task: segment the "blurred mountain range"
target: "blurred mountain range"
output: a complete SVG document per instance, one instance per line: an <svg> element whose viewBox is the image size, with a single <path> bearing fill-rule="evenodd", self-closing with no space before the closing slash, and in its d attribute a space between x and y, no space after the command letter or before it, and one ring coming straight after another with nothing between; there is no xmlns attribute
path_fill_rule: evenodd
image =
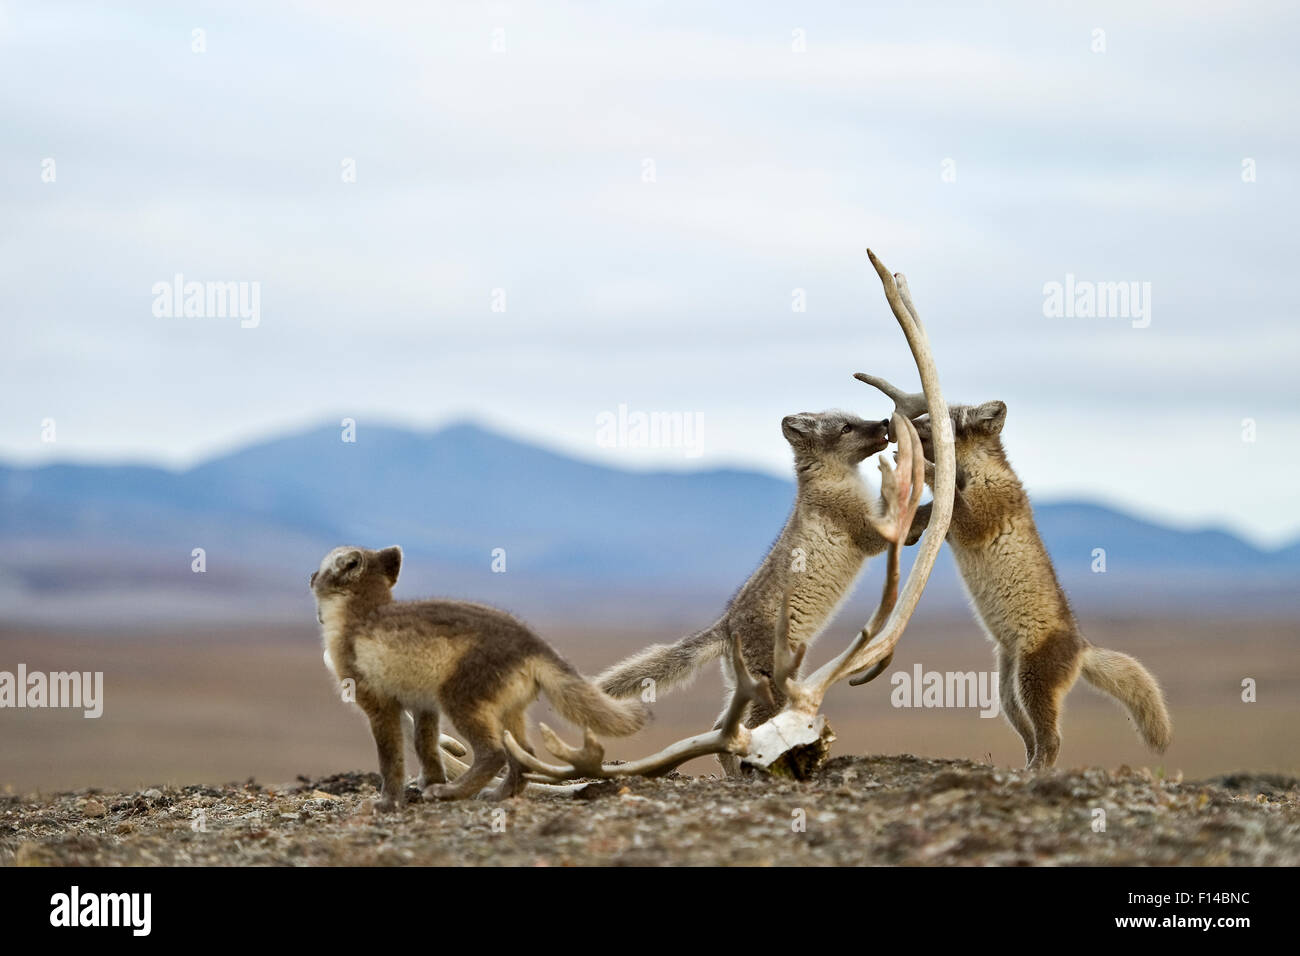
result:
<svg viewBox="0 0 1300 956"><path fill-rule="evenodd" d="M642 623L686 629L705 625L752 570L780 531L793 500L793 482L748 471L639 472L586 463L464 423L427 433L379 426L362 427L355 443L343 442L335 425L256 444L182 472L139 466L58 465L0 470L0 617L7 621L109 628L194 622L312 621L307 579L325 552L338 544L402 545L407 556L399 596L452 595L485 600L543 620ZM1280 550L1264 551L1222 530L1183 531L1160 526L1094 503L1037 503L1037 521L1068 591L1082 612L1300 613L1300 541ZM922 605L957 611L965 600L945 550ZM874 561L855 600L870 605L882 562ZM1096 548L1105 549L1106 573L1092 571ZM494 549L504 549L505 574L492 571ZM204 549L205 572L191 570L198 547Z"/></svg>

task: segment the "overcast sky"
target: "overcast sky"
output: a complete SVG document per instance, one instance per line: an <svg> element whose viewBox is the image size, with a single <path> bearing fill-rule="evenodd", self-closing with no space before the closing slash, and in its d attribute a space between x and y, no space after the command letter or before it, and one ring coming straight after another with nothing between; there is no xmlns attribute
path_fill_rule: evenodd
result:
<svg viewBox="0 0 1300 956"><path fill-rule="evenodd" d="M0 457L12 462L133 460L181 466L243 443L322 422L403 423L426 427L463 416L589 458L637 468L741 465L788 473L780 416L838 406L878 419L889 405L849 376L862 369L915 385L915 372L863 248L907 275L952 402L1008 401L1008 452L1036 498L1089 497L1184 526L1219 524L1269 544L1300 534L1300 346L1296 298L1298 19L1294 3L1121 3L891 4L886 12L840 4L154 3L125 14L86 4L0 2L0 266L5 342L0 354ZM697 415L701 450L602 447L596 420L618 408ZM155 283L258 282L260 318L156 316ZM1045 283L1149 282L1146 317L1045 316ZM54 419L56 442L42 442L44 420Z"/></svg>

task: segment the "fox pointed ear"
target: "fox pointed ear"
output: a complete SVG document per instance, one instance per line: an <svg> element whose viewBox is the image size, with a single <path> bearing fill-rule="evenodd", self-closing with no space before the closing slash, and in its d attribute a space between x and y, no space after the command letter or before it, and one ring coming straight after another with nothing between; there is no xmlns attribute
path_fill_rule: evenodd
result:
<svg viewBox="0 0 1300 956"><path fill-rule="evenodd" d="M806 443L811 437L815 428L815 421L808 414L797 414L787 416L782 419L782 431L787 441L793 445Z"/></svg>
<svg viewBox="0 0 1300 956"><path fill-rule="evenodd" d="M997 400L984 403L974 409L974 420L989 434L995 436L1000 434L1005 422L1007 411L1007 405L1003 402Z"/></svg>
<svg viewBox="0 0 1300 956"><path fill-rule="evenodd" d="M385 575L391 585L395 584L398 578L402 562L402 549L398 546L392 546L378 552L378 566Z"/></svg>
<svg viewBox="0 0 1300 956"><path fill-rule="evenodd" d="M360 550L353 548L351 549L339 549L333 560L333 569L336 575L342 580L350 579L355 577L362 564L363 557Z"/></svg>

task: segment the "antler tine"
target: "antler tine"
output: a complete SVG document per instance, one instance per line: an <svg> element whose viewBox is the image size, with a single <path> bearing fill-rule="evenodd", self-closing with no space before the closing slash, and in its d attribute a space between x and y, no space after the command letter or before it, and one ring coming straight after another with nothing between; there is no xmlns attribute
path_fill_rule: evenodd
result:
<svg viewBox="0 0 1300 956"><path fill-rule="evenodd" d="M901 482L898 500L899 512L899 541L905 540L916 512L925 482L925 462L923 445L916 428L911 420L895 413L894 423L898 428L898 442L897 463L899 470L908 476L905 482Z"/></svg>
<svg viewBox="0 0 1300 956"><path fill-rule="evenodd" d="M919 326L920 322L919 315L911 298L909 288L905 276L900 273L894 273L894 277L899 295L913 322ZM868 251L869 256L871 256L870 249Z"/></svg>
<svg viewBox="0 0 1300 956"><path fill-rule="evenodd" d="M918 603L950 523L955 483L955 461L952 441L935 440L936 468L933 505L928 527L905 585L899 593L899 542L890 541L886 578L881 601L870 621L844 652L821 667L805 681L807 699L819 705L826 690L841 677L873 667L891 654ZM904 333L921 379L928 413L934 423L948 420L948 414L930 347L903 276L891 274L869 249L868 255L881 280L889 304ZM900 471L908 463L912 478L905 505L899 509L897 526L905 536L924 484L924 461L920 442L911 420L910 396L871 376L856 376L877 387L896 400L897 412L906 422L897 432Z"/></svg>
<svg viewBox="0 0 1300 956"><path fill-rule="evenodd" d="M586 728L583 748L575 748L565 743L545 724L538 725L549 751L571 762L565 765L548 764L524 750L508 731L503 738L508 752L525 768L549 780L571 780L579 778L611 778L661 775L694 758L714 754L747 752L750 731L742 725L746 707L753 702L775 707L769 681L752 676L745 665L739 635L733 635L730 646L731 661L736 683L727 712L715 730L676 742L658 753L636 761L614 764L602 764L603 750L590 730Z"/></svg>
<svg viewBox="0 0 1300 956"><path fill-rule="evenodd" d="M890 307L903 329L922 375L923 392L907 393L883 379L863 373L855 373L855 378L880 390L895 402L896 409L909 419L934 411L927 397L930 393L926 373L920 369L921 360L915 339L921 339L929 366L930 378L937 394L937 377L924 335L919 315L912 300L905 276L900 273L891 273L869 248L867 254L881 281ZM939 394L940 403L946 413L946 405ZM939 420L932 415L932 420Z"/></svg>
<svg viewBox="0 0 1300 956"><path fill-rule="evenodd" d="M881 499L885 507L885 514L879 517L868 512L867 518L879 534L888 542L902 543L908 534L924 482L924 463L916 430L910 420L895 412L891 419L891 428L898 436L897 471L883 458L878 460L881 476ZM919 466L920 481L916 480Z"/></svg>
<svg viewBox="0 0 1300 956"><path fill-rule="evenodd" d="M573 765L560 765L548 764L522 747L509 731L503 733L503 744L511 756L526 769L551 780L571 780L590 775ZM568 750L576 752L573 747Z"/></svg>
<svg viewBox="0 0 1300 956"><path fill-rule="evenodd" d="M908 393L893 385L885 379L862 372L854 373L854 378L860 381L872 386L883 393L895 403L895 409L909 419L914 419L926 413L928 408L924 393Z"/></svg>
<svg viewBox="0 0 1300 956"><path fill-rule="evenodd" d="M523 775L527 782L526 793L573 794L586 787L586 783L572 784L556 783L553 777L529 771ZM457 750L462 756L468 753L467 748L453 737L443 734L439 743L444 750L443 760L448 776L453 779L460 777L469 770L469 766L452 754ZM521 750L515 740L507 732L505 742L508 749ZM496 781L502 779L498 774Z"/></svg>
<svg viewBox="0 0 1300 956"><path fill-rule="evenodd" d="M870 620L842 655L832 662L836 666L822 676L825 683L815 685L822 693L843 676L864 669L856 664L856 659L881 630L898 600L900 572L900 554L920 497L920 486L917 481L917 470L919 465L921 483L924 479L924 466L919 436L912 422L895 412L894 424L898 429L898 471L907 477L895 484L893 496L888 500L889 522L872 520L888 543L886 573L881 599ZM864 682L877 675L872 674L857 683Z"/></svg>
<svg viewBox="0 0 1300 956"><path fill-rule="evenodd" d="M832 673L830 684L848 674L866 671L849 682L855 686L868 682L878 676L878 669L873 669L877 663L886 662L893 650L890 644L889 653L881 654L872 642L881 632L899 601L900 552L918 505L924 481L925 463L920 438L912 421L896 414L895 423L898 427L898 463L900 471L910 472L906 492L900 483L898 498L890 504L897 509L893 537L885 536L889 541L886 574L881 600L870 620L840 659L841 663ZM902 628L901 624L897 630L900 637Z"/></svg>
<svg viewBox="0 0 1300 956"><path fill-rule="evenodd" d="M764 703L773 710L775 705L769 680L761 677L755 678L750 674L744 661L740 637L738 633L733 633L730 645L730 657L736 684L727 710L718 728L728 740L740 736L741 724L747 706L752 703ZM791 663L802 659L802 652L796 652L790 659ZM778 630L784 631L788 648L788 622ZM784 603L788 610L788 591Z"/></svg>
<svg viewBox="0 0 1300 956"><path fill-rule="evenodd" d="M561 739L547 724L539 722L538 728L547 750L556 756L569 762L581 776L590 776L602 766L604 755L604 749L590 728L584 728L584 740L582 748L574 748Z"/></svg>
<svg viewBox="0 0 1300 956"><path fill-rule="evenodd" d="M464 757L468 752L466 746L454 737L444 733L439 735L439 745L441 749L457 757Z"/></svg>
<svg viewBox="0 0 1300 956"><path fill-rule="evenodd" d="M904 419L905 429L908 435L911 452L912 480L911 494L907 506L909 512L905 528L909 533L912 520L915 516L926 482L926 467L927 463L924 454L924 447L914 424L910 419Z"/></svg>

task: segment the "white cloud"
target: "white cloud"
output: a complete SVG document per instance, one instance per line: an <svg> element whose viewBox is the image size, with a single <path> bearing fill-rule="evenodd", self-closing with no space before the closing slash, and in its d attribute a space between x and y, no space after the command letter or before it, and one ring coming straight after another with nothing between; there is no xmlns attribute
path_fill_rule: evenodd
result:
<svg viewBox="0 0 1300 956"><path fill-rule="evenodd" d="M1248 451L1258 480L1250 495L1216 495L1165 474L1242 450L1199 435L1249 413L1275 421L1262 435L1294 437L1296 333L1288 294L1296 194L1297 13L1284 4L1100 4L1077 10L1016 3L997 13L957 2L882 11L772 5L404 4L240 4L139 14L28 4L9 7L0 90L0 166L8 215L0 242L9 347L0 356L0 453L11 458L136 456L183 462L250 436L336 416L339 381L363 395L365 415L427 424L468 412L582 452L593 412L621 401L700 412L717 425L702 463L748 462L783 472L787 453L771 422L792 409L871 406L847 374L861 368L910 379L905 351L862 253L867 243L909 277L955 396L997 391L1017 408L1014 446L1036 493L1090 493L1188 520L1224 520L1273 539L1300 527L1290 481L1297 442L1271 438ZM257 331L152 319L149 287L179 271L198 279L261 281L264 319ZM1070 272L1087 279L1152 281L1156 316L1150 330L1043 319L1041 286ZM1131 433L1097 424L1127 410L1162 426ZM59 446L39 445L39 419L58 413ZM190 53L189 30L208 29L208 53ZM40 161L57 158L58 182L40 183ZM358 182L340 182L341 158L357 159ZM1240 162L1257 158L1259 182L1241 183ZM792 28L807 29L808 53L790 52ZM1107 53L1087 50L1095 26L1107 29ZM510 311L491 313L489 294L505 287ZM789 310L794 287L807 290L808 312ZM505 27L507 52L490 51L494 28ZM1143 442L1126 463L1118 434ZM943 159L956 160L957 182L939 179ZM641 182L643 159L655 160L656 183Z"/></svg>

